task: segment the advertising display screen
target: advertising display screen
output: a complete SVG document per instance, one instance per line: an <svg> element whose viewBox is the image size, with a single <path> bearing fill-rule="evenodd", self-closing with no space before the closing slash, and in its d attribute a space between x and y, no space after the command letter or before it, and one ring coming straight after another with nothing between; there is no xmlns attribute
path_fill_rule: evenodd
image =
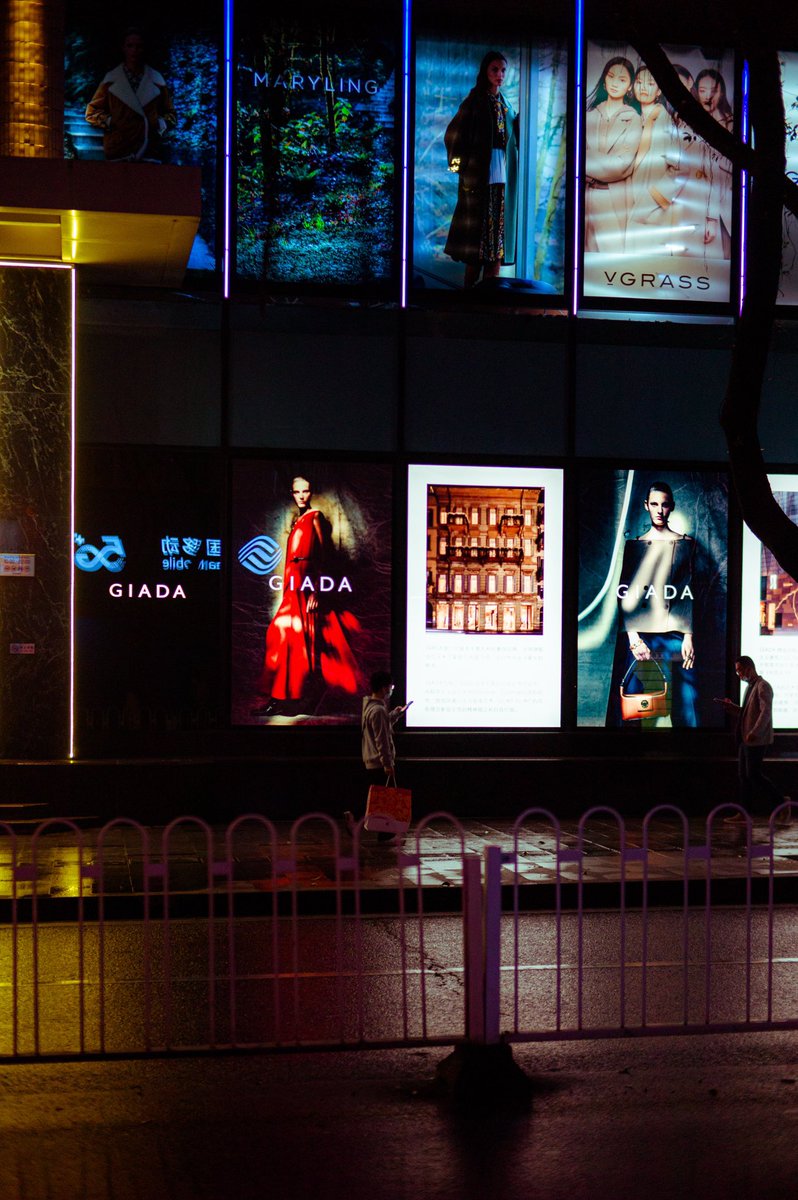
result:
<svg viewBox="0 0 798 1200"><path fill-rule="evenodd" d="M673 301L724 304L730 301L733 211L733 166L699 137L671 109L651 73L629 45L590 41L587 47L585 85L584 166L584 296L622 301L645 301L647 307ZM734 129L734 60L732 52L715 52L687 46L665 46L665 51L686 87L726 130Z"/></svg>
<svg viewBox="0 0 798 1200"><path fill-rule="evenodd" d="M785 139L786 169L789 178L794 182L798 182L798 51L780 53L782 86L786 129ZM798 305L798 218L784 209L782 269L778 302L782 304Z"/></svg>
<svg viewBox="0 0 798 1200"><path fill-rule="evenodd" d="M741 652L754 660L758 672L770 682L774 690L773 709L773 728L788 729L798 728L798 583L782 569L772 554L745 525L743 530ZM768 477L776 501L794 523L798 523L798 474L775 474Z"/></svg>
<svg viewBox="0 0 798 1200"><path fill-rule="evenodd" d="M579 493L578 725L633 729L723 727L724 710L713 698L725 695L726 661L728 480L722 472L672 470L664 467L640 471L596 469L581 474Z"/></svg>
<svg viewBox="0 0 798 1200"><path fill-rule="evenodd" d="M232 719L234 724L305 725L358 724L370 673L390 667L391 633L391 468L386 465L355 463L285 462L245 460L235 463L233 481L232 648Z"/></svg>
<svg viewBox="0 0 798 1200"><path fill-rule="evenodd" d="M564 290L565 153L568 61L564 40L522 40L518 32L500 39L493 28L488 40L419 32L416 43L413 281L414 287L460 289L495 272L533 282L559 294ZM490 74L492 55L503 71L492 92Z"/></svg>
<svg viewBox="0 0 798 1200"><path fill-rule="evenodd" d="M399 121L396 91L397 34L401 24L397 4L347 6L346 13L328 6L303 2L280 8L243 0L236 5L237 53L237 272L240 279L268 282L354 285L391 280L395 273L396 224L395 201L395 161Z"/></svg>
<svg viewBox="0 0 798 1200"><path fill-rule="evenodd" d="M408 472L407 699L414 701L407 714L408 726L478 728L560 727L563 492L562 471L550 468L412 465Z"/></svg>
<svg viewBox="0 0 798 1200"><path fill-rule="evenodd" d="M125 447L83 450L78 469L79 489L74 548L77 627L77 711L79 735L118 730L208 728L221 724L220 625L222 554L220 506L222 475L215 455Z"/></svg>
<svg viewBox="0 0 798 1200"><path fill-rule="evenodd" d="M120 17L118 9L95 0L69 0L66 6L64 116L64 157L109 162L137 162L201 167L202 214L188 269L210 271L216 268L216 203L219 54L222 33L220 5L210 0L175 0L166 5L143 0L130 18Z"/></svg>

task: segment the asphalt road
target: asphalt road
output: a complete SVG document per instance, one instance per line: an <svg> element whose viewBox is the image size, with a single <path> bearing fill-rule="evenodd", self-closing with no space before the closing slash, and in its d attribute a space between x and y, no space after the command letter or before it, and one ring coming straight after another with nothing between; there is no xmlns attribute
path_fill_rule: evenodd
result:
<svg viewBox="0 0 798 1200"><path fill-rule="evenodd" d="M508 1111L499 1088L486 1092L483 1104L457 1108L430 1085L444 1051L434 1049L168 1060L0 1066L0 1196L28 1200L346 1200L373 1196L385 1200L605 1200L793 1200L798 1178L798 1050L795 1035L781 1033L564 1044L516 1048L516 1059L533 1077L531 1107Z"/></svg>
<svg viewBox="0 0 798 1200"><path fill-rule="evenodd" d="M68 1054L80 1050L128 1053L154 1049L223 1046L378 1043L458 1039L466 1028L462 922L455 915L426 918L368 917L358 924L321 917L274 921L256 918L214 923L197 919L150 924L131 921L99 927L61 923L37 927L20 926L16 943L18 1022L14 1043L12 929L0 928L0 1054ZM742 910L717 909L708 925L702 914L658 909L649 913L644 956L642 915L630 912L623 928L617 913L586 913L581 929L574 914L564 914L560 930L560 967L557 971L557 925L551 913L531 913L502 923L499 1028L523 1034L554 1031L558 1012L562 1029L640 1027L645 1012L647 1024L712 1023L798 1019L798 919L791 908L776 911L773 928L774 970L767 968L768 934L766 914L755 912L750 931L750 967L747 971L749 930Z"/></svg>

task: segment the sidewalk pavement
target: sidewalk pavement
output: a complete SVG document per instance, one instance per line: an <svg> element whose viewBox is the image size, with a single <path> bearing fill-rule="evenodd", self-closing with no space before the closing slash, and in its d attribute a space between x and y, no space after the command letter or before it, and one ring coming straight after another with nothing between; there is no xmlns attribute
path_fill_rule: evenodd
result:
<svg viewBox="0 0 798 1200"><path fill-rule="evenodd" d="M625 854L618 821L605 812L589 817L580 833L577 820L562 821L559 847L552 823L537 816L526 820L516 840L511 820L453 822L441 818L413 827L397 847L377 842L374 835L363 832L358 852L342 822L332 818L274 822L275 838L266 823L250 819L236 828L228 847L233 876L228 879L226 826L207 826L190 817L170 827L116 823L102 832L95 821L75 817L70 828L62 818L35 834L44 818L39 806L0 805L0 900L11 900L16 864L16 897L79 898L100 894L117 898L142 896L147 876L150 894L161 890L166 875L170 894L188 896L231 889L238 895L279 892L323 895L353 889L357 877L361 891L376 893L421 886L427 894L460 886L462 854L483 855L487 846L499 846L505 856L502 883L530 887L578 883L580 868L584 885L617 884L623 874L628 883L642 880L643 821L638 816L625 821ZM653 883L706 878L708 866L713 879L743 879L748 869L746 826L734 827L715 817L706 856L707 832L705 816L689 818L686 839L682 822L671 812L651 820L648 832L647 879ZM772 832L773 872L778 877L798 874L798 822ZM753 822L751 872L753 878L769 875L771 831L765 818ZM10 832L17 843L14 865Z"/></svg>

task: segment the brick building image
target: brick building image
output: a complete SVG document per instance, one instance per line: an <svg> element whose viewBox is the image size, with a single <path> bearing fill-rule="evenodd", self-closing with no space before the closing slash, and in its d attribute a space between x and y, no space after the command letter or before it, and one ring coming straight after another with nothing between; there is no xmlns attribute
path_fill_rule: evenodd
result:
<svg viewBox="0 0 798 1200"><path fill-rule="evenodd" d="M428 486L427 576L428 592L427 626L438 631L516 634L541 634L543 627L544 530L544 488L446 487Z"/></svg>

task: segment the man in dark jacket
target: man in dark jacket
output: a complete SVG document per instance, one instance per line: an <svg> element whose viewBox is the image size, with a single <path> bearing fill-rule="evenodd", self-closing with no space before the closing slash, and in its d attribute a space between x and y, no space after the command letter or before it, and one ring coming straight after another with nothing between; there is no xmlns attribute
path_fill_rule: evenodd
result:
<svg viewBox="0 0 798 1200"><path fill-rule="evenodd" d="M748 685L741 705L728 698L719 698L719 703L737 716L736 737L738 748L738 768L741 804L750 812L758 795L763 797L771 809L778 809L777 825L790 824L790 797L782 795L772 781L762 771L762 762L766 752L774 740L772 717L773 690L770 684L758 674L753 660L745 654L736 660L735 671L739 678ZM727 823L745 823L744 815L739 812L725 818Z"/></svg>

